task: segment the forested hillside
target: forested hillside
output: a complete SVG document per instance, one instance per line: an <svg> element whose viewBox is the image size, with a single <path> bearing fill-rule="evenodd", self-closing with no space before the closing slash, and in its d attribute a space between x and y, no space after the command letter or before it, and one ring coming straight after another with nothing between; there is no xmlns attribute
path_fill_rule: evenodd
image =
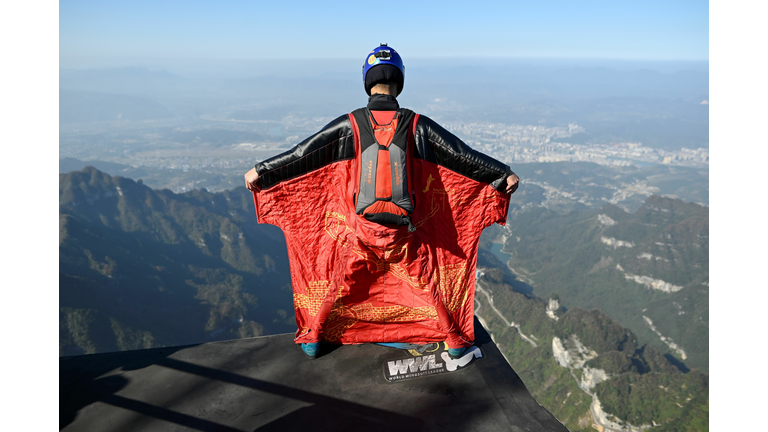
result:
<svg viewBox="0 0 768 432"><path fill-rule="evenodd" d="M60 175L59 245L60 297L60 356L184 344L295 331L289 271L285 254L284 236L275 226L257 225L251 193L244 188L214 194L198 190L183 194L175 194L167 190L154 190L130 179L110 176L88 166L83 170Z"/></svg>
<svg viewBox="0 0 768 432"><path fill-rule="evenodd" d="M600 311L563 306L556 296L547 301L518 292L511 286L521 283L500 266L479 268L476 286L476 313L502 352L539 403L551 412L572 431L613 430L637 431L650 427L659 432L708 430L709 376L697 371L683 372L651 345L639 343L634 334ZM480 259L481 265L497 265L495 258L485 250Z"/></svg>
<svg viewBox="0 0 768 432"><path fill-rule="evenodd" d="M709 383L706 367L707 349L708 214L705 207L653 196L634 214L612 205L559 215L542 206L513 204L507 228L490 228L481 239L474 311L535 398L572 431L609 430L699 431L708 429ZM251 193L244 188L216 193L198 190L182 194L148 188L139 181L108 175L92 167L60 175L60 356L177 345L295 331L290 276L283 234L274 226L257 224ZM497 258L495 241L503 240L514 271ZM687 354L678 358L671 342ZM642 338L635 329L639 315Z"/></svg>
<svg viewBox="0 0 768 432"><path fill-rule="evenodd" d="M708 369L709 333L709 208L699 205L653 195L632 214L608 202L600 208L559 214L545 207L523 203L513 206L506 229L496 231L497 239L503 242L503 251L510 254L508 264L516 275L530 286L536 296L544 298L556 293L566 305L600 310L634 332L643 343L650 343L689 368L697 368L705 373Z"/></svg>

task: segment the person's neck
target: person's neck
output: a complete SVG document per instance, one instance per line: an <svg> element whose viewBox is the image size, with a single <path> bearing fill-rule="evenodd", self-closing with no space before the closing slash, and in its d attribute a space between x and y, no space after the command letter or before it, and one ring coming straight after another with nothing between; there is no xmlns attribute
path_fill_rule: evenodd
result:
<svg viewBox="0 0 768 432"><path fill-rule="evenodd" d="M389 95L396 96L397 90L397 85L386 83L376 83L370 90L370 94L385 94Z"/></svg>

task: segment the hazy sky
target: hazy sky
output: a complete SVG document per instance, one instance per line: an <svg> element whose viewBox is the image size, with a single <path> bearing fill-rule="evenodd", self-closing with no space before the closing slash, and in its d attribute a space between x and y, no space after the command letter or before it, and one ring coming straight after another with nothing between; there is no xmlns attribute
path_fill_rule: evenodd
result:
<svg viewBox="0 0 768 432"><path fill-rule="evenodd" d="M709 7L707 1L544 1L536 2L501 1L381 2L385 7L375 10L372 2L291 1L108 1L62 0L59 4L59 43L61 67L75 67L79 64L129 65L139 60L152 59L254 59L275 58L292 59L361 58L381 41L412 57L449 59L453 56L630 59L657 60L709 60Z"/></svg>

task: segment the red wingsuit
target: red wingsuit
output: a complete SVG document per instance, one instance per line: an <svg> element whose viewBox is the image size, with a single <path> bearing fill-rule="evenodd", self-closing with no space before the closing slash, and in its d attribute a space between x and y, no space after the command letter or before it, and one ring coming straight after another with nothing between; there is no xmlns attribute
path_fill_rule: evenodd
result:
<svg viewBox="0 0 768 432"><path fill-rule="evenodd" d="M381 225L356 214L354 201L360 179L358 128L352 115L343 115L289 151L256 165L261 189L253 195L259 222L279 226L285 234L291 271L297 326L296 343L312 343L322 340L343 344L382 342L426 343L445 341L452 348L471 346L474 340L474 284L479 237L483 229L495 223L505 224L510 196L502 192L511 171L507 165L473 150L456 137L425 116L416 116L410 125L408 163L409 186L414 208L411 220L416 229L412 232L405 226ZM386 106L398 108L393 96L372 95L368 108Z"/></svg>

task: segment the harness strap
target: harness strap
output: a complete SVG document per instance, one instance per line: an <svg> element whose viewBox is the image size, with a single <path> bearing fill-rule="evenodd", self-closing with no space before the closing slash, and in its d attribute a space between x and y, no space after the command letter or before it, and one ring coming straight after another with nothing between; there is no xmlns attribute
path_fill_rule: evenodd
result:
<svg viewBox="0 0 768 432"><path fill-rule="evenodd" d="M361 145L361 174L358 198L356 207L356 211L359 215L360 212L374 203L376 198L376 189L377 173L378 155L379 151L378 146L370 145L365 147ZM361 144L366 141L361 140Z"/></svg>

